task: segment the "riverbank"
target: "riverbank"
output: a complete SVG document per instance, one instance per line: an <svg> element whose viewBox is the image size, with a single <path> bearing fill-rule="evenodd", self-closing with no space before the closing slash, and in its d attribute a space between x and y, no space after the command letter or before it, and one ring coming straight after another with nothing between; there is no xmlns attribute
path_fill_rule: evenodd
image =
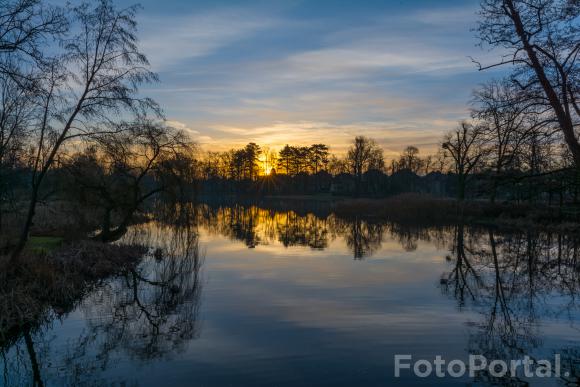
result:
<svg viewBox="0 0 580 387"><path fill-rule="evenodd" d="M467 224L516 229L546 229L564 231L577 231L580 226L580 207L568 206L550 206L539 203L534 204L509 202L491 203L486 200L467 200L460 202L452 198L441 198L423 194L408 193L384 198L357 198L328 195L275 195L259 197L245 196L231 196L216 198L201 198L202 202L214 206L230 205L256 206L279 211L291 211L301 214L310 213L324 217L333 214L339 217L349 219L357 218L374 222L394 222L410 224L417 223L436 225L446 225L462 222Z"/></svg>
<svg viewBox="0 0 580 387"><path fill-rule="evenodd" d="M410 194L404 194L388 198L380 199L342 199L333 203L333 211L337 216L347 218L359 217L371 220L383 221L385 220L402 223L417 222L432 224L441 224L454 223L461 221L468 224L492 226L501 228L536 229L544 229L568 231L576 231L580 226L580 217L575 208L565 208L536 205L508 203L490 203L486 201L467 201L460 203L453 199L435 198L428 195Z"/></svg>
<svg viewBox="0 0 580 387"><path fill-rule="evenodd" d="M9 257L0 257L0 348L10 341L13 336L24 327L33 327L50 320L51 317L62 315L73 309L78 301L96 284L104 279L136 266L147 250L144 246L108 244L86 241L79 241L56 248L49 252L45 250L37 251L29 249L19 258L16 264L10 262Z"/></svg>

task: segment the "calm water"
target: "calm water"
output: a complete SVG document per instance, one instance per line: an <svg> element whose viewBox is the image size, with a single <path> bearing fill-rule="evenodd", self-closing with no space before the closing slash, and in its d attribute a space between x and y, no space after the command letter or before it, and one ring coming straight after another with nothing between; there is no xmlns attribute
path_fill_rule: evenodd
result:
<svg viewBox="0 0 580 387"><path fill-rule="evenodd" d="M345 386L506 384L521 385L525 380L493 379L486 373L458 379L417 378L404 371L401 379L394 379L394 354L410 354L416 359L466 359L469 354L482 354L491 359L520 359L525 355L551 359L555 353L561 354L563 371L572 373L568 378L527 380L533 385L564 385L566 380L573 383L580 368L578 238L569 235L526 233L502 233L457 225L437 228L341 220L331 215L269 210L253 206L207 207L166 213L161 221L134 227L124 239L148 244L153 248L138 268L98 285L71 312L32 332L26 333L0 356L0 385L189 386Z"/></svg>

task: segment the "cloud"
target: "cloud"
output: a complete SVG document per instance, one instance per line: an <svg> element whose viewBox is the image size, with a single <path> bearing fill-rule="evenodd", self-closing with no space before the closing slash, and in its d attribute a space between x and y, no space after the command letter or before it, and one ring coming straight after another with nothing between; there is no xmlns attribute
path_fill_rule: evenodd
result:
<svg viewBox="0 0 580 387"><path fill-rule="evenodd" d="M349 124L337 124L326 122L305 121L287 122L276 122L263 126L250 126L246 127L229 125L215 125L205 129L213 134L211 138L200 142L206 149L217 150L226 150L232 147L241 147L251 141L274 149L278 149L287 144L304 146L322 142L330 145L332 152L343 155L356 135L364 135L375 139L383 148L387 159L397 157L404 148L409 145L419 146L423 154L435 153L442 133L454 127L457 123L453 120L444 120L432 121L426 119L417 121L395 122L360 122Z"/></svg>
<svg viewBox="0 0 580 387"><path fill-rule="evenodd" d="M164 71L175 68L185 60L209 55L236 42L249 37L261 30L271 27L277 22L272 18L236 8L225 8L217 10L207 11L201 13L182 16L178 15L172 15L166 18L154 17L146 17L142 20L142 24L147 27L141 42L144 51L150 59L153 67L156 71Z"/></svg>
<svg viewBox="0 0 580 387"><path fill-rule="evenodd" d="M438 9L419 9L409 15L408 20L422 23L426 25L435 26L439 28L456 28L457 25L464 26L468 29L476 25L477 19L477 8L473 6L473 3L466 6L452 7L446 7Z"/></svg>
<svg viewBox="0 0 580 387"><path fill-rule="evenodd" d="M166 123L167 125L176 129L181 130L190 134L191 135L198 135L199 131L189 128L186 124L179 121L171 120L167 120Z"/></svg>
<svg viewBox="0 0 580 387"><path fill-rule="evenodd" d="M472 88L489 76L478 72L467 56L471 55L481 59L493 54L481 53L469 28L473 26L476 3L454 7L434 5L403 12L367 12L363 6L359 9L364 16L354 16L346 21L309 4L298 2L292 12L281 13L279 9L231 6L205 9L197 13L160 18L147 17L143 24L148 27L143 43L156 69L162 72L163 83L148 90L162 103L168 115L177 122L174 126L189 130L200 144L210 149L226 149L252 141L276 147L289 143L295 144L328 143L341 153L356 134L361 134L376 138L391 155L408 145L419 145L423 152L433 152L443 132L452 128L457 121L468 116L467 104ZM303 12L307 9L315 12L303 18L297 9Z"/></svg>

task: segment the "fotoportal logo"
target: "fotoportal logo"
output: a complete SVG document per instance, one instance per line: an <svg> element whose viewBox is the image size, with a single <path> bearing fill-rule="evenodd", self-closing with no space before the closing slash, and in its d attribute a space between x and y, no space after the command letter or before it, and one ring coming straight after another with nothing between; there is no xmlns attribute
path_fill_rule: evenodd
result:
<svg viewBox="0 0 580 387"><path fill-rule="evenodd" d="M521 359L508 361L500 360L488 360L484 355L470 355L467 363L463 360L455 359L448 361L438 354L433 360L422 359L414 360L411 354L398 354L394 356L394 372L396 378L401 377L405 372L420 378L426 378L434 375L440 378L460 378L465 376L474 377L482 372L487 372L490 376L498 378L523 376L527 378L557 378L561 376L561 362L560 355L556 354L553 359L548 360L546 359L538 360L525 356ZM569 376L569 372L564 372L563 377Z"/></svg>

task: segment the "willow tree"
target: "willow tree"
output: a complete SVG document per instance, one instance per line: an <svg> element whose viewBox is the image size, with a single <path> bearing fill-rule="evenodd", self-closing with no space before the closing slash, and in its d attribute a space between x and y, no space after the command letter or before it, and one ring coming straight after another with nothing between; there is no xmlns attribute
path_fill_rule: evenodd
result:
<svg viewBox="0 0 580 387"><path fill-rule="evenodd" d="M102 214L101 230L96 238L106 242L117 239L125 233L136 212L142 210L142 206L150 199L161 194L182 189L184 184L190 184L192 177L188 170L192 164L186 159L194 152L194 146L184 132L166 126L162 123L145 120L123 124L125 127L120 134L109 134L99 135L95 141L95 145L73 155L70 161L64 162L64 167L72 181L67 190L74 200L78 200L95 208Z"/></svg>

